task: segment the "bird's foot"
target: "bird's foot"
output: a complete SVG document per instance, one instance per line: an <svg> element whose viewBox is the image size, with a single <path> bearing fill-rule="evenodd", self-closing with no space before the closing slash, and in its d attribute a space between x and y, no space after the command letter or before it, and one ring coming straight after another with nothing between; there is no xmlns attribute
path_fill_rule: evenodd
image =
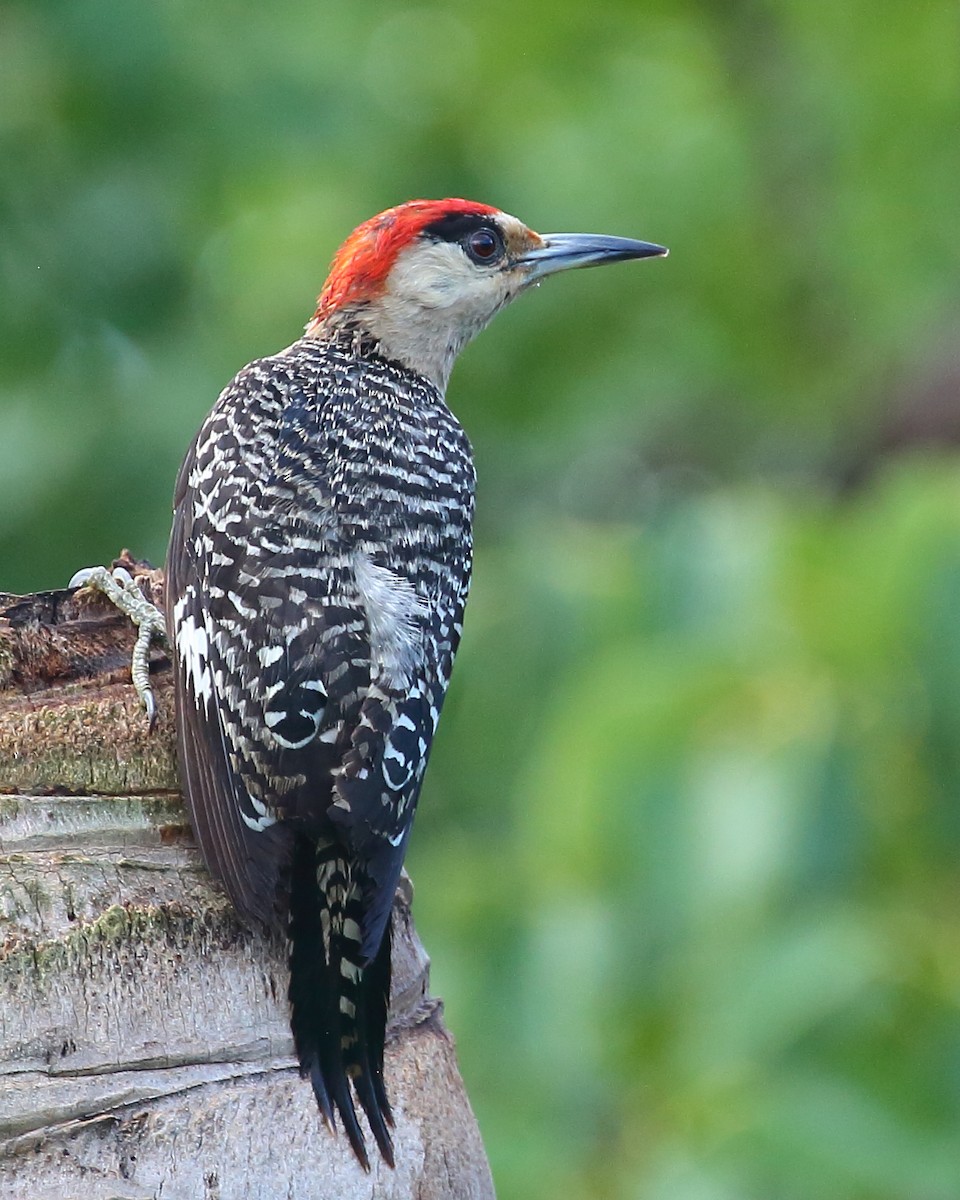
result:
<svg viewBox="0 0 960 1200"><path fill-rule="evenodd" d="M153 638L166 640L166 628L162 612L144 596L133 576L124 567L116 566L112 570L99 566L86 568L75 573L68 585L69 589L88 588L104 595L139 628L132 656L131 671L132 681L146 712L148 724L151 731L155 723L157 712L154 694L150 684L149 651Z"/></svg>

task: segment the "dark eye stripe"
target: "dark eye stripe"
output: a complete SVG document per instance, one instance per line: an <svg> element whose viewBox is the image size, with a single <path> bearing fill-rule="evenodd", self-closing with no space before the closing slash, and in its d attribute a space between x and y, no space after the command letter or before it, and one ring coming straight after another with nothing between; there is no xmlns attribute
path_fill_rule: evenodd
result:
<svg viewBox="0 0 960 1200"><path fill-rule="evenodd" d="M453 242L458 242L471 233L481 230L493 230L495 228L488 215L455 213L443 217L423 228L423 235L432 239Z"/></svg>

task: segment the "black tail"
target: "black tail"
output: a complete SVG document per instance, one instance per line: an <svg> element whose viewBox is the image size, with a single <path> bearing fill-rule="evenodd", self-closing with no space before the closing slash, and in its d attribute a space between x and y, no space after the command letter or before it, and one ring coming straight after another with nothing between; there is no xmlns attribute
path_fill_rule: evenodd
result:
<svg viewBox="0 0 960 1200"><path fill-rule="evenodd" d="M292 865L289 934L291 944L289 999L292 1007L291 1024L302 1078L310 1078L320 1111L328 1125L335 1129L335 1107L359 1162L369 1171L369 1161L352 1094L350 1079L385 1162L394 1166L393 1145L387 1127L393 1121L383 1082L383 1056L390 983L390 924L372 961L364 967L361 952L363 920L361 888L341 847L317 844L301 834L296 840Z"/></svg>

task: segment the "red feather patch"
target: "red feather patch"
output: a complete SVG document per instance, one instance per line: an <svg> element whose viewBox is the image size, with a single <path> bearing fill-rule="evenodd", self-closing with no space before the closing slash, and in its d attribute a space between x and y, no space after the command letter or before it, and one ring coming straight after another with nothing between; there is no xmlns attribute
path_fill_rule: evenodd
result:
<svg viewBox="0 0 960 1200"><path fill-rule="evenodd" d="M439 200L414 200L384 211L363 223L352 232L337 252L319 298L315 320L324 318L344 305L374 298L382 292L385 279L399 251L421 233L424 228L447 215L462 214L492 215L499 210L485 204L456 198Z"/></svg>

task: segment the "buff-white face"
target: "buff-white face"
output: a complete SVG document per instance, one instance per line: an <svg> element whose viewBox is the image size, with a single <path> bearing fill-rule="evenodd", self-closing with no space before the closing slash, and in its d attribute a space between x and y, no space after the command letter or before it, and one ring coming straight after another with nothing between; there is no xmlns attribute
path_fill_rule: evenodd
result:
<svg viewBox="0 0 960 1200"><path fill-rule="evenodd" d="M528 271L522 260L527 253L542 244L542 239L513 216L500 213L457 237L445 238L425 233L412 245L401 250L387 278L386 290L395 296L423 308L453 309L458 313L489 314L487 320L524 285Z"/></svg>
<svg viewBox="0 0 960 1200"><path fill-rule="evenodd" d="M383 293L378 302L381 341L400 359L414 366L444 387L457 352L492 320L500 309L522 291L531 279L525 255L542 245L542 239L513 216L499 212L475 224L462 218L450 222L452 237L425 231L411 244L400 250L386 279Z"/></svg>
<svg viewBox="0 0 960 1200"><path fill-rule="evenodd" d="M457 353L507 304L531 284L557 271L607 262L666 254L665 248L648 243L600 235L566 234L539 235L510 214L485 206L453 201L416 201L389 211L358 228L342 247L321 297L316 321L326 319L349 306L355 317L375 338L385 354L432 380L443 391Z"/></svg>

